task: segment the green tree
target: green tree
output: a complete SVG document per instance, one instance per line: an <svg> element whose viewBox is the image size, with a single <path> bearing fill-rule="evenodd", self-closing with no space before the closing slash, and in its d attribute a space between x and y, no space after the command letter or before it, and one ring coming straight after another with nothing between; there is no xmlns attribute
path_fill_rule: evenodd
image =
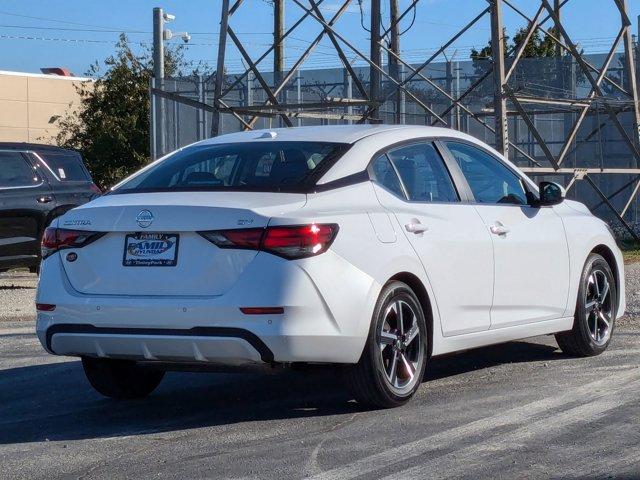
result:
<svg viewBox="0 0 640 480"><path fill-rule="evenodd" d="M149 162L150 134L149 116L150 106L149 83L153 73L152 57L149 51L137 54L132 49L126 36L121 34L115 53L104 60L105 72L101 72L99 63L95 62L90 68L86 75L99 78L91 84L78 87L81 101L78 109L59 120L60 133L57 138L58 145L77 150L82 154L95 182L103 189L108 188ZM166 49L165 71L168 76L176 74L182 63L182 53L179 49Z"/></svg>
<svg viewBox="0 0 640 480"><path fill-rule="evenodd" d="M548 34L541 38L540 31L536 29L531 36L524 49L522 56L525 58L532 58L551 57L555 56L555 42ZM520 47L526 36L527 32L527 28L521 28L515 33L513 40L513 45L514 52ZM550 30L553 34L553 29Z"/></svg>
<svg viewBox="0 0 640 480"><path fill-rule="evenodd" d="M553 57L555 54L555 43L551 36L545 34L543 38L537 28L527 43L522 55L523 58L530 58ZM511 42L509 42L510 38L505 31L503 36L505 55L507 58L513 55L517 50L525 39L527 32L527 28L522 27L516 32ZM470 58L475 61L488 60L492 60L492 55L491 40L488 44L479 50L472 48L470 54ZM555 35L553 28L549 32Z"/></svg>
<svg viewBox="0 0 640 480"><path fill-rule="evenodd" d="M470 55L470 58L476 62L480 62L490 60L492 60L492 43L490 39L488 44L479 50L472 48ZM508 53L509 45L509 37L506 33L506 29L503 29L503 33L504 51Z"/></svg>

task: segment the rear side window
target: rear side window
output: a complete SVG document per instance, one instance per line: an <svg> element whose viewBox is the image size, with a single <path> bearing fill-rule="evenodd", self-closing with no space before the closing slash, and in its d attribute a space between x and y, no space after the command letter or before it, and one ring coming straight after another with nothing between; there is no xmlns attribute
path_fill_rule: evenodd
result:
<svg viewBox="0 0 640 480"><path fill-rule="evenodd" d="M92 181L82 163L82 158L79 154L72 152L38 152L38 155L43 159L59 180L64 182L69 181Z"/></svg>
<svg viewBox="0 0 640 480"><path fill-rule="evenodd" d="M318 142L263 142L191 146L173 154L149 169L131 178L115 189L112 193L126 193L140 191L230 190L265 191L310 191L318 178L350 147L345 144Z"/></svg>
<svg viewBox="0 0 640 480"><path fill-rule="evenodd" d="M388 156L398 173L410 200L421 202L455 202L459 199L451 178L443 160L432 143L425 142L402 147L389 151Z"/></svg>
<svg viewBox="0 0 640 480"><path fill-rule="evenodd" d="M370 168L370 174L373 180L401 198L405 198L400 182L395 170L386 155L381 155L372 162Z"/></svg>
<svg viewBox="0 0 640 480"><path fill-rule="evenodd" d="M0 188L13 187L24 187L36 185L41 181L33 167L29 165L20 152L0 152Z"/></svg>

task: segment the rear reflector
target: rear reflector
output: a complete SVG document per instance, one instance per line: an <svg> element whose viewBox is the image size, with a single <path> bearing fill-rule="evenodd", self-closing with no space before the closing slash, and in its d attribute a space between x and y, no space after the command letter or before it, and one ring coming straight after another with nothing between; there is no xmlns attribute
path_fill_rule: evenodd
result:
<svg viewBox="0 0 640 480"><path fill-rule="evenodd" d="M53 311L55 310L56 306L55 304L50 304L36 303L36 307L37 311L44 311L48 312Z"/></svg>
<svg viewBox="0 0 640 480"><path fill-rule="evenodd" d="M264 228L239 229L197 232L220 248L248 249L265 251L289 259L297 259L309 257L322 253L328 249L335 238L338 231L338 224L310 224L308 225L284 226L275 226Z"/></svg>
<svg viewBox="0 0 640 480"><path fill-rule="evenodd" d="M284 314L284 307L240 307L241 312L247 315L256 315L277 314Z"/></svg>

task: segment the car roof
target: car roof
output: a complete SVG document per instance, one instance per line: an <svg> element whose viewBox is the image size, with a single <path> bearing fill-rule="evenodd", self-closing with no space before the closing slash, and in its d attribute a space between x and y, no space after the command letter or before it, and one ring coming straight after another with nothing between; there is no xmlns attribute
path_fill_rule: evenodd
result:
<svg viewBox="0 0 640 480"><path fill-rule="evenodd" d="M312 126L255 130L227 134L198 142L199 145L245 142L249 140L262 141L311 141L345 143L352 144L364 138L379 134L412 130L419 136L429 137L433 136L468 137L464 134L454 130L436 127L409 125L367 124L360 125L340 125Z"/></svg>
<svg viewBox="0 0 640 480"><path fill-rule="evenodd" d="M69 152L78 153L77 151L70 149L66 149L61 147L45 144L32 143L20 142L0 142L0 150L17 150L26 151L31 150L36 151L63 152Z"/></svg>

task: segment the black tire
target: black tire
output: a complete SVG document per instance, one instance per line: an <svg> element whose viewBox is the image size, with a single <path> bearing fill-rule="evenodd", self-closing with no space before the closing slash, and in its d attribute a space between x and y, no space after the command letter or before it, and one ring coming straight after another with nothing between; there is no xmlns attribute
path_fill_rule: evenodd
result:
<svg viewBox="0 0 640 480"><path fill-rule="evenodd" d="M38 274L39 276L40 270L40 265L36 266L30 266L29 269L29 273L36 274Z"/></svg>
<svg viewBox="0 0 640 480"><path fill-rule="evenodd" d="M164 377L165 371L142 367L133 361L108 359L99 359L87 357L83 357L82 362L85 374L89 382L94 389L104 396L116 399L131 399L144 398L154 391Z"/></svg>
<svg viewBox="0 0 640 480"><path fill-rule="evenodd" d="M382 290L374 310L369 335L359 363L345 367L344 375L348 388L357 401L365 406L388 408L399 406L409 401L420 386L427 363L427 331L424 313L417 297L410 287L402 282L394 281L386 285ZM404 334L400 335L398 322L392 330L391 325L398 317L397 313L398 308L403 312L404 324L407 328L403 328ZM395 374L397 378L393 383L390 379L393 375L392 360L394 356L403 369L396 367ZM418 335L409 340L417 326ZM393 336L397 337L396 341L389 340ZM413 376L409 373L413 366ZM383 329L386 336L383 342ZM407 363L402 362L403 355ZM408 313L414 313L411 318ZM410 328L409 321L414 327Z"/></svg>
<svg viewBox="0 0 640 480"><path fill-rule="evenodd" d="M600 255L593 253L588 257L581 274L573 327L570 331L557 333L555 337L559 346L564 353L572 356L585 357L598 355L605 351L609 345L614 328L617 304L617 292L615 278L607 261ZM605 281L608 286L604 299L601 291Z"/></svg>

